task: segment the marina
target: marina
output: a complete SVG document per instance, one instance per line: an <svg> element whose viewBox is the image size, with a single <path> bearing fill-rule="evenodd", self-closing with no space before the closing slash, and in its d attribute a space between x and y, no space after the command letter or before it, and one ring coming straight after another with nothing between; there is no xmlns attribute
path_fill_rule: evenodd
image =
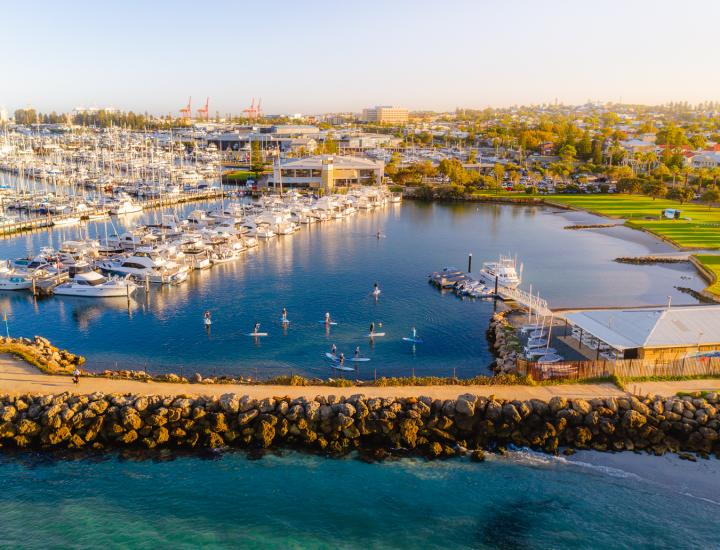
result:
<svg viewBox="0 0 720 550"><path fill-rule="evenodd" d="M80 549L529 550L717 548L720 524L720 78L714 68L720 3L702 0L685 5L658 0L583 2L326 2L70 2L3 3L0 129L0 549ZM607 40L623 31L631 40Z"/></svg>
<svg viewBox="0 0 720 550"><path fill-rule="evenodd" d="M673 289L679 283L701 289L703 282L689 263L635 266L613 263L615 256L657 253L670 247L648 236L623 228L613 228L619 235L563 231L568 221L594 221L596 216L570 212L556 213L552 208L497 205L428 204L409 201L402 204L392 203L334 220L302 224L297 232L260 240L234 260L214 262L211 269L187 269L185 281L177 284L151 284L147 293L142 277L128 304L127 298L32 297L31 291L2 291L0 309L7 311L11 334L42 333L55 343L87 356L87 368L96 371L132 366L156 373L166 372L239 375L264 378L292 374L323 377L334 375L324 355L334 343L349 358L357 345L370 362L359 363L347 377L365 379L381 376L472 376L489 373L492 356L484 334L497 303L487 298L460 297L427 284L427 274L441 262L464 265L471 250L474 256L473 279L485 261L492 262L512 250L523 263L523 284L512 292L536 299L538 291L552 308L657 304L666 301L669 293L677 305L697 303L692 297ZM61 248L63 243L105 240L114 231L107 220L22 235L5 241L6 259L36 255L43 247ZM160 232L163 220L188 218L228 209L230 201L211 201L165 210L135 214L116 222L116 235L133 236L123 254L131 253L141 225ZM582 253L583 262L567 261L568 255L556 256L557 247ZM369 323L381 323L385 337L367 338ZM268 337L246 337L257 321ZM424 343L404 342L414 326ZM201 319L206 310L213 316L209 331ZM285 306L292 323L282 324L280 313ZM370 291L376 281L383 292L376 297ZM327 327L322 319L329 310L333 320ZM422 243L422 253L414 251L416 243ZM168 237L176 230L166 227ZM378 230L386 237L377 240ZM318 285L319 273L325 282Z"/></svg>

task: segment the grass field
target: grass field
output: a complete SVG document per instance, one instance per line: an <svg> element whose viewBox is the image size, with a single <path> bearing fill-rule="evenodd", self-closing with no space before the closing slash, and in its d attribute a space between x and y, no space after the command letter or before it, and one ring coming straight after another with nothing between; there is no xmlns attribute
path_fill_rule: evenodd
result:
<svg viewBox="0 0 720 550"><path fill-rule="evenodd" d="M238 170L224 174L224 177L228 180L242 182L244 182L248 179L253 177L254 173L249 171L243 170Z"/></svg>
<svg viewBox="0 0 720 550"><path fill-rule="evenodd" d="M626 219L629 225L642 228L670 240L681 247L692 248L720 248L720 209L689 203L681 204L675 201L660 199L654 200L649 197L638 195L555 195L547 197L550 201L586 210L606 216ZM682 210L682 219L676 220L660 219L661 213L666 207Z"/></svg>
<svg viewBox="0 0 720 550"><path fill-rule="evenodd" d="M717 281L705 290L717 295L720 295L720 255L697 255L696 258L703 266L714 274Z"/></svg>

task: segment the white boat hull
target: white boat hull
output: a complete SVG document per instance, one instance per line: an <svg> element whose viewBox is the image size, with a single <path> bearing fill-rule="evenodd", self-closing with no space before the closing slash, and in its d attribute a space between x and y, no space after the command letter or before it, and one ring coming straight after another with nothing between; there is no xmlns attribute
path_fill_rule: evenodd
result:
<svg viewBox="0 0 720 550"><path fill-rule="evenodd" d="M53 292L56 295L90 297L98 298L121 297L125 297L133 294L137 288L135 284L129 285L99 285L95 287L83 287L72 285L65 286L61 285L55 288Z"/></svg>

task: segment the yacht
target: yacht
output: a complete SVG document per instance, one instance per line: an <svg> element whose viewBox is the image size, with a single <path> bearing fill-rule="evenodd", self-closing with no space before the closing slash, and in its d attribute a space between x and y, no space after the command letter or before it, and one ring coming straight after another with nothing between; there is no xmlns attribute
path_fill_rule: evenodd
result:
<svg viewBox="0 0 720 550"><path fill-rule="evenodd" d="M521 283L521 278L522 266L519 274L517 269L516 260L508 256L501 256L497 262L485 262L479 273L481 281L492 289L497 281L498 286L511 289L517 288Z"/></svg>
<svg viewBox="0 0 720 550"><path fill-rule="evenodd" d="M71 216L69 217L55 219L54 218L52 222L54 226L62 226L73 225L77 224L81 222L81 217Z"/></svg>
<svg viewBox="0 0 720 550"><path fill-rule="evenodd" d="M139 212L143 211L143 206L134 202L132 199L128 198L123 200L114 206L110 209L110 213L115 216Z"/></svg>
<svg viewBox="0 0 720 550"><path fill-rule="evenodd" d="M189 270L187 266L180 266L174 262L165 260L159 254L140 250L125 258L101 261L96 264L103 272L123 276L129 275L141 281L146 280L154 284L177 284L187 279Z"/></svg>
<svg viewBox="0 0 720 550"><path fill-rule="evenodd" d="M19 273L10 267L9 263L1 268L0 269L0 290L21 290L30 289L32 286L32 280L27 273Z"/></svg>
<svg viewBox="0 0 720 550"><path fill-rule="evenodd" d="M85 262L79 263L70 268L70 280L57 286L52 292L57 295L96 297L128 297L134 293L137 289L137 285L127 278L123 279L109 279L93 270L91 266Z"/></svg>

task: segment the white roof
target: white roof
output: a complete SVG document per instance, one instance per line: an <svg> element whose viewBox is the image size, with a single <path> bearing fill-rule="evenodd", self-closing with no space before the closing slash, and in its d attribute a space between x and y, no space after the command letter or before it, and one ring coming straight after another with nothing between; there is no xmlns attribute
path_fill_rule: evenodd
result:
<svg viewBox="0 0 720 550"><path fill-rule="evenodd" d="M677 347L716 344L720 344L720 306L692 306L686 307L629 309L625 310L588 310L564 314L569 322L598 338L615 349Z"/></svg>
<svg viewBox="0 0 720 550"><path fill-rule="evenodd" d="M360 157L352 156L324 155L319 155L310 157L285 160L281 162L281 168L302 169L320 169L324 161L331 161L336 168L361 169L367 169L378 170L383 169L383 164L375 161Z"/></svg>

